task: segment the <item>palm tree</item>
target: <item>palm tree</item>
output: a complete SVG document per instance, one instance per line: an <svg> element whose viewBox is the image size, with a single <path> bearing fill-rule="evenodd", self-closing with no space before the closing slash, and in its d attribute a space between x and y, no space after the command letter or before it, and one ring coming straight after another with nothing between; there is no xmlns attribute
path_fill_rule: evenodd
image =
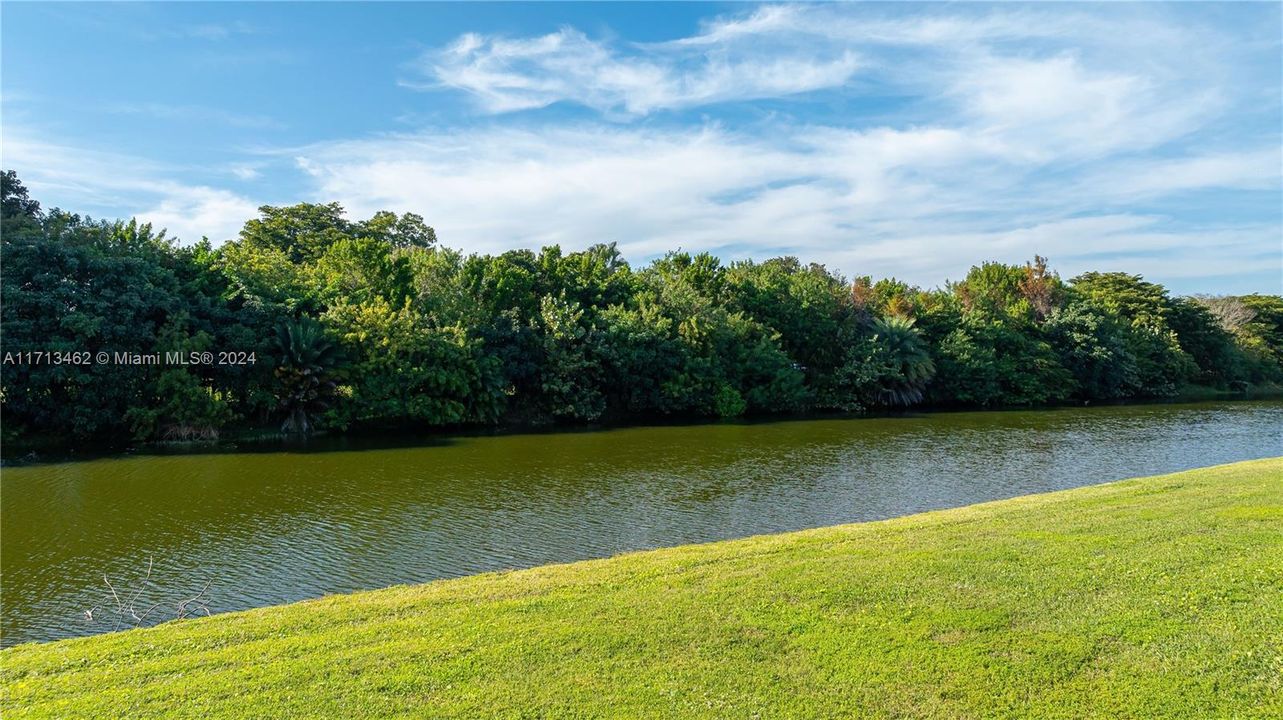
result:
<svg viewBox="0 0 1283 720"><path fill-rule="evenodd" d="M894 316L876 319L873 323L874 333L871 340L875 349L874 356L883 368L874 388L875 401L881 404L907 406L921 401L927 383L934 377L935 367L926 345L914 325L914 318Z"/></svg>
<svg viewBox="0 0 1283 720"><path fill-rule="evenodd" d="M294 320L281 322L276 329L276 342L282 363L274 371L280 385L278 400L286 416L281 429L283 433L308 434L312 429L309 414L324 410L336 387L331 375L340 358L339 348L326 334L321 324L310 318L304 317Z"/></svg>

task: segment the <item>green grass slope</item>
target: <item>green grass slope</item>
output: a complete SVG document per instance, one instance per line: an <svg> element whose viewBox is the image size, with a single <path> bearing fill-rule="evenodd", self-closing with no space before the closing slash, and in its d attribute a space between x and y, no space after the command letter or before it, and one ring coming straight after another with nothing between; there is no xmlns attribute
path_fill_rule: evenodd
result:
<svg viewBox="0 0 1283 720"><path fill-rule="evenodd" d="M479 576L312 601L57 643L20 646L0 653L5 720L27 717L357 718L464 717L789 717L1283 718L1283 458L1127 481L876 522L626 555L609 559Z"/></svg>

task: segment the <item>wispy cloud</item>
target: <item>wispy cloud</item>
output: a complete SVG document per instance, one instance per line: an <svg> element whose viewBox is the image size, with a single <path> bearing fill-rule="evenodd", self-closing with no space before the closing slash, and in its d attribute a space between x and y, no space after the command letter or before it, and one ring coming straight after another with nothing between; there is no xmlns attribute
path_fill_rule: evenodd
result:
<svg viewBox="0 0 1283 720"><path fill-rule="evenodd" d="M229 167L228 171L236 178L243 181L250 181L258 179L262 176L262 171L255 164L249 163L235 163Z"/></svg>
<svg viewBox="0 0 1283 720"><path fill-rule="evenodd" d="M1266 191L1279 189L1283 165L1283 147L1274 146L1231 151L1216 151L1179 157L1127 160L1087 173L1081 184L1092 190L1102 202L1121 203L1211 189L1249 190Z"/></svg>
<svg viewBox="0 0 1283 720"><path fill-rule="evenodd" d="M470 93L485 112L500 113L542 107L561 101L576 102L601 111L640 115L657 110L690 107L725 101L784 96L843 85L858 69L858 59L853 51L815 53L798 47L785 54L761 55L724 48L715 53L693 52L678 44L639 52L592 39L570 27L535 38L514 39L468 33L444 49L427 53L414 66L426 78L402 81L405 86L423 89L441 87L455 88Z"/></svg>
<svg viewBox="0 0 1283 720"><path fill-rule="evenodd" d="M126 214L168 229L170 235L188 243L200 240L203 235L218 243L235 237L244 221L256 213L257 204L238 194L224 189L172 179L190 173L190 169L171 167L135 157L48 142L7 126L3 143L5 168L16 170L37 198L74 197L77 204L72 210L114 217L124 208Z"/></svg>
<svg viewBox="0 0 1283 720"><path fill-rule="evenodd" d="M848 273L894 274L928 285L956 276L978 258L1018 261L1036 252L1053 256L1066 272L1105 267L1175 276L1217 270L1259 272L1262 252L1277 254L1278 222L1172 226L1167 214L1102 213L1116 190L1111 185L1068 187L1055 198L1024 202L1028 183L1044 161L988 133L930 128L857 130L797 126L767 140L711 127L685 132L585 127L541 132L495 129L466 133L403 135L318 145L294 151L300 167L313 179L316 197L341 198L358 214L388 207L425 213L449 244L484 251L557 243L576 248L598 241L617 241L629 257L645 260L674 247L714 251L728 258L786 253L826 263ZM1262 183L1259 166L1233 164L1213 156L1186 161L1224 165L1207 183ZM1136 164L1115 177L1116 184L1145 183L1151 167ZM1177 261L1155 255L1156 250L1175 252Z"/></svg>
<svg viewBox="0 0 1283 720"><path fill-rule="evenodd" d="M1278 131L1227 136L1225 118L1259 111L1261 54L1243 60L1248 44L1213 27L1188 26L1145 8L1123 8L1104 15L1074 8L955 8L929 13L883 12L865 7L792 5L761 8L708 21L694 35L646 45L593 39L572 28L528 38L467 34L419 59L420 87L463 90L494 115L568 101L598 110L609 123L493 125L464 132L409 134L315 145L295 152L320 196L341 198L366 212L385 206L424 211L447 240L479 251L556 242L576 246L613 239L636 259L677 246L736 254L794 253L853 272L895 273L926 284L957 275L978 258L1018 260L1035 252L1054 255L1068 272L1110 266L1174 277L1237 272L1259 276L1263 257L1283 264L1281 213L1256 213L1252 219L1189 217L1179 200L1189 193L1213 190L1277 193L1283 181ZM809 122L788 116L735 129L721 120L696 126L618 123L661 111L825 89L858 114L868 89L915 99L918 111L873 125ZM1278 60L1279 42L1260 40Z"/></svg>
<svg viewBox="0 0 1283 720"><path fill-rule="evenodd" d="M445 47L427 52L411 65L415 75L401 81L407 87L426 90L453 89L468 93L483 112L501 113L538 108L564 101L627 117L723 102L785 97L810 91L842 88L857 80L890 85L926 96L940 96L964 101L960 111L1033 128L1069 114L1080 127L1083 111L1091 110L1089 131L1138 104L1159 102L1165 80L1188 83L1217 64L1209 61L1221 37L1155 21L1146 14L1114 14L1108 19L1073 10L950 11L928 14L887 13L870 7L790 5L770 6L706 22L699 33L665 42L643 43L593 39L570 26L543 36L519 37L466 33ZM1146 74L1110 71L1111 59L1126 67L1143 67Z"/></svg>

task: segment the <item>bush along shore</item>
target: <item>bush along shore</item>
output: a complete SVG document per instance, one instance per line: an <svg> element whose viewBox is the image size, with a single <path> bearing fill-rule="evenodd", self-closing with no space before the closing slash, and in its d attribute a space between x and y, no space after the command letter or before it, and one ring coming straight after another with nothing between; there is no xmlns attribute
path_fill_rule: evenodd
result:
<svg viewBox="0 0 1283 720"><path fill-rule="evenodd" d="M1283 714L1283 458L1239 463L873 522L623 555L614 558L461 578L170 623L151 628L7 649L0 654L5 718L600 717L1278 718Z"/></svg>
<svg viewBox="0 0 1283 720"><path fill-rule="evenodd" d="M1174 297L1161 286L1122 272L1088 272L1064 281L1040 257L1018 266L986 261L944 288L920 289L892 279L848 278L792 257L724 264L710 254L670 253L638 269L630 266L612 243L569 254L556 247L468 256L439 244L434 231L417 215L380 212L365 220L350 220L336 203L263 208L231 242L180 244L144 223L99 221L39 205L10 170L3 178L2 360L3 439L8 452L51 437L61 445L210 440L246 432L308 433L640 419L720 417L825 411L857 412L914 406L989 407L1173 397L1193 386L1234 393L1283 384L1283 297L1260 294L1231 297Z"/></svg>

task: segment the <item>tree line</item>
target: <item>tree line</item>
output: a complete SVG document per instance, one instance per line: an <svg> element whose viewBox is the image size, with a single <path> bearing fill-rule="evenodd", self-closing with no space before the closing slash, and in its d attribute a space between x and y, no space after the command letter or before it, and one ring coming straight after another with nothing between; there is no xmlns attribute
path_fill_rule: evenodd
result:
<svg viewBox="0 0 1283 720"><path fill-rule="evenodd" d="M443 246L421 216L380 212L366 220L349 220L338 203L263 207L234 240L215 248L207 240L184 246L138 221L105 221L40 207L12 170L3 174L1 343L4 355L28 351L165 353L238 352L253 362L183 365L4 363L0 387L4 439L54 438L113 442L212 439L230 430L271 428L290 433L358 429L571 422L661 417L710 417L928 406L998 407L1170 397L1191 384L1229 390L1283 383L1283 297L1179 297L1137 275L1092 271L1064 281L1038 256L1022 266L986 262L941 288L923 289L892 279L846 278L791 257L724 264L708 253L671 252L641 268L632 268L612 243L568 253L557 247L470 256Z"/></svg>

